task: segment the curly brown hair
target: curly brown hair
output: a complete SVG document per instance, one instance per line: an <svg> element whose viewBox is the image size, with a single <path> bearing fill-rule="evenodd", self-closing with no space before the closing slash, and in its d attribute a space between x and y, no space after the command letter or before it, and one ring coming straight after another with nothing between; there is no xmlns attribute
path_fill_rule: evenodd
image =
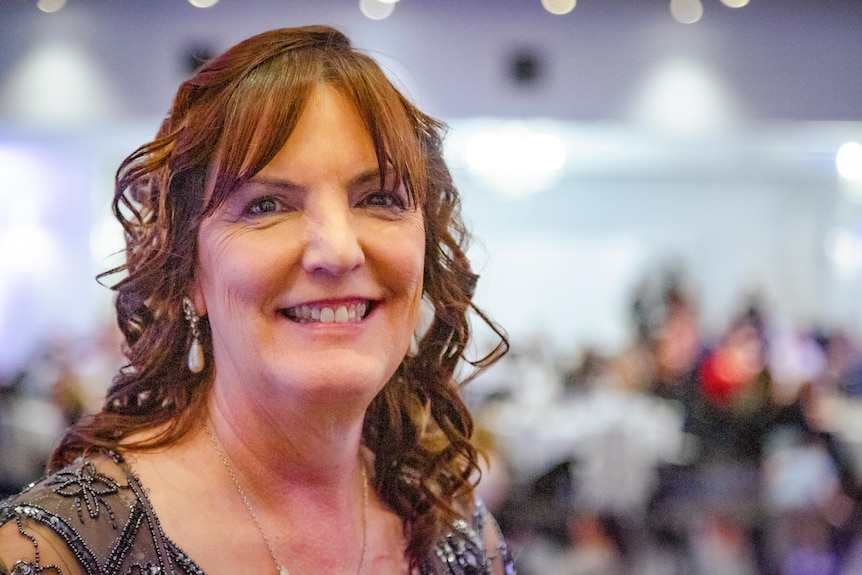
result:
<svg viewBox="0 0 862 575"><path fill-rule="evenodd" d="M423 212L426 238L423 297L434 306L434 318L414 357L407 357L368 408L363 429L363 444L375 454L375 489L403 520L408 556L414 565L423 559L439 535L470 503L477 470L477 450L471 442L473 420L461 398L454 370L464 361L471 330L467 312L471 310L500 336L499 344L486 357L469 362L479 371L506 353L509 345L503 332L471 303L476 280L465 254L469 236L460 215L460 198L443 158L442 141L446 126L418 110L396 89L373 59L355 49L341 32L322 25L265 32L240 43L204 65L179 87L172 109L155 138L125 159L117 171L113 211L125 230L126 264L100 275L125 274L115 285L117 321L125 336L128 365L116 375L102 411L84 419L68 431L52 457L51 466L56 469L92 449L146 450L175 444L193 428L205 409L214 371L210 364L198 375L186 369L186 353L192 337L180 306L194 279L199 224L238 187L261 170L283 146L293 130L313 89L322 82L334 86L353 101L373 140L381 174L392 170ZM201 340L206 349L212 348L207 322L201 318ZM131 443L128 437L149 430L148 439Z"/></svg>

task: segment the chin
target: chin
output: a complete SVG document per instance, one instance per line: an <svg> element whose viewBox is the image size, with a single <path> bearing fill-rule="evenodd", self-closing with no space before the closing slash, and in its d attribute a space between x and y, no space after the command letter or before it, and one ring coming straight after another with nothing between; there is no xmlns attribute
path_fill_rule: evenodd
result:
<svg viewBox="0 0 862 575"><path fill-rule="evenodd" d="M386 384L398 366L386 366L374 361L363 361L354 357L327 362L323 365L315 365L303 370L297 370L295 363L288 372L274 376L294 389L294 393L335 401L359 401L370 402Z"/></svg>

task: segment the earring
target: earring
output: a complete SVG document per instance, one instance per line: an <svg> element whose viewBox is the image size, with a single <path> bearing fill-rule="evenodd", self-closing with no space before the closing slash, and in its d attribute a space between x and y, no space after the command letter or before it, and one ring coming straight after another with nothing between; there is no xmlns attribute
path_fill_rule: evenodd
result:
<svg viewBox="0 0 862 575"><path fill-rule="evenodd" d="M192 336L192 341L188 353L187 364L190 371L195 374L199 373L204 369L205 363L204 352L200 340L199 317L192 302L188 297L183 297L183 310L185 318L189 325Z"/></svg>

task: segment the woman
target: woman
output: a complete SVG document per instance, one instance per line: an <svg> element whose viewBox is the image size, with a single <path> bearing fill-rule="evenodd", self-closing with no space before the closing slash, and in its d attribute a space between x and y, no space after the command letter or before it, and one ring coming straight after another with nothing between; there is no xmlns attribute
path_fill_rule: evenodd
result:
<svg viewBox="0 0 862 575"><path fill-rule="evenodd" d="M0 555L12 573L176 573L217 575L232 573L512 573L511 558L491 516L472 497L478 455L470 440L472 423L452 376L469 340L467 313L476 279L464 254L467 235L460 220L458 196L441 155L441 125L415 108L397 91L371 59L353 49L345 36L325 26L271 31L246 40L205 65L180 87L171 112L156 138L127 158L118 171L114 210L126 233L125 276L116 284L118 321L126 337L129 364L115 379L103 411L69 430L52 458L52 474L0 507ZM507 343L502 335L500 346L476 365L480 369L504 353Z"/></svg>

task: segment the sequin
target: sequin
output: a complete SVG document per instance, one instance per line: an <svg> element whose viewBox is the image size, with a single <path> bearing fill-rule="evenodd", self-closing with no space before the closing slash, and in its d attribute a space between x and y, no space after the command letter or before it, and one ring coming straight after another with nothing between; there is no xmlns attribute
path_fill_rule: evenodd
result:
<svg viewBox="0 0 862 575"><path fill-rule="evenodd" d="M36 537L32 535L31 526L33 522L53 531L65 543L73 555L69 560L77 563L85 575L99 575L106 572L128 575L207 575L185 552L165 536L143 487L118 454L108 454L98 461L98 469L93 459L82 460L46 478L16 497L0 502L0 525L17 520L24 536L33 538L35 561L19 561L13 565L9 575L37 575L56 572L51 566L40 564ZM483 530L498 527L489 514L479 504L471 521L455 521L446 535L441 537L430 554L419 566L418 572L424 575L489 575L493 566L507 575L515 575L514 565L501 534L497 531L499 546L485 550ZM123 486L112 477L125 477L128 483ZM164 542L165 555L158 552L160 542ZM113 464L117 470L105 474ZM288 575L285 568L279 575Z"/></svg>
<svg viewBox="0 0 862 575"><path fill-rule="evenodd" d="M33 575L37 572L35 564L25 561L17 561L13 566L11 570L11 575Z"/></svg>

